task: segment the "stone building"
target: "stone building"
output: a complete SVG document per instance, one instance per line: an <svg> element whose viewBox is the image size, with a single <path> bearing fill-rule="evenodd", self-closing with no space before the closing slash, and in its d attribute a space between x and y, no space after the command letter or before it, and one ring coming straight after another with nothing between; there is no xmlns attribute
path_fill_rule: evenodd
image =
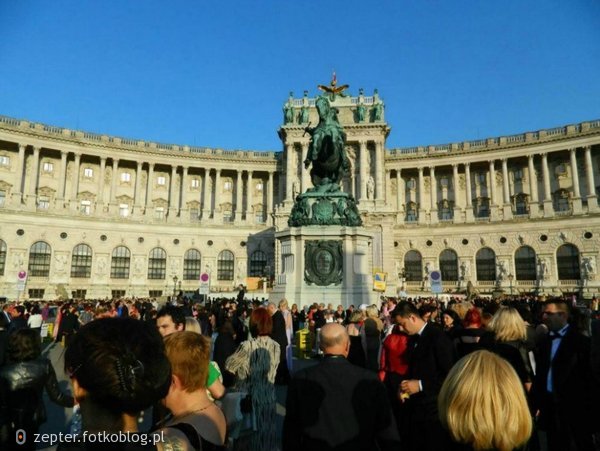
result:
<svg viewBox="0 0 600 451"><path fill-rule="evenodd" d="M17 297L47 298L72 295L93 298L111 296L156 296L197 289L199 274L210 273L212 291L231 291L249 276L270 278L276 284L282 269L274 233L286 228L294 197L308 188L311 179L303 167L309 141L304 126L318 121L314 98L305 96L285 101L283 124L278 131L284 147L281 152L214 149L131 140L0 117L0 296ZM600 290L596 264L600 247L600 211L597 194L600 190L600 120L509 136L411 148L388 149L385 142L391 130L385 120L384 103L377 93L366 97L360 89L358 96L338 97L334 104L347 134L347 150L352 169L341 185L357 199L366 229L373 235L368 257L371 272L388 272L387 294L428 292L427 273L438 268L442 273L444 291L463 290L470 281L481 293L501 289L508 292L582 293L588 297Z"/></svg>

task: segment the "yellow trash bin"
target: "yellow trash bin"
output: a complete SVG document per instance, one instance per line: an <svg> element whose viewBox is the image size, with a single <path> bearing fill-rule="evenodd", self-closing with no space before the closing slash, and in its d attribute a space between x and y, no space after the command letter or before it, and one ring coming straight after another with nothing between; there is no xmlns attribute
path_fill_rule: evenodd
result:
<svg viewBox="0 0 600 451"><path fill-rule="evenodd" d="M294 356L297 358L309 358L312 350L312 338L309 329L300 329L295 334L295 341Z"/></svg>

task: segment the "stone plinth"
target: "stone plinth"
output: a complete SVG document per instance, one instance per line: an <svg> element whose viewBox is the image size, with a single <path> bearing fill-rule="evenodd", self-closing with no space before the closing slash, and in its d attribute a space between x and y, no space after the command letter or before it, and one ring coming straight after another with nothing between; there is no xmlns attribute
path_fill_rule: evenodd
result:
<svg viewBox="0 0 600 451"><path fill-rule="evenodd" d="M346 308L350 305L358 306L363 303L370 304L375 303L380 294L371 290L373 285L369 257L373 235L362 227L329 226L315 226L293 227L275 233L275 237L280 243L281 254L279 258L281 263L281 273L276 276L278 282L270 295L270 300L276 302L286 297L289 304L297 303L300 307L314 302L340 304Z"/></svg>

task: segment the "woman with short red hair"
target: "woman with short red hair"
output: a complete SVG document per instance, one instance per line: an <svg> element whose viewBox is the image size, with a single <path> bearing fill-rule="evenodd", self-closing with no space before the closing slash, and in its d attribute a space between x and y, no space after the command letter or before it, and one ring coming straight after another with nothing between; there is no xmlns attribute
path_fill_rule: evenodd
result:
<svg viewBox="0 0 600 451"><path fill-rule="evenodd" d="M480 310L474 307L468 310L463 320L463 328L458 332L454 341L459 357L462 357L472 352L481 348L479 341L485 331L482 327L482 320Z"/></svg>
<svg viewBox="0 0 600 451"><path fill-rule="evenodd" d="M240 344L236 352L228 358L225 364L225 369L236 376L235 390L245 392L250 395L251 413L254 418L253 424L257 426L252 434L236 439L235 449L247 449L254 451L277 449L276 424L276 403L274 382L281 352L279 344L269 337L272 330L272 319L267 309L261 307L252 311L249 324L250 338Z"/></svg>

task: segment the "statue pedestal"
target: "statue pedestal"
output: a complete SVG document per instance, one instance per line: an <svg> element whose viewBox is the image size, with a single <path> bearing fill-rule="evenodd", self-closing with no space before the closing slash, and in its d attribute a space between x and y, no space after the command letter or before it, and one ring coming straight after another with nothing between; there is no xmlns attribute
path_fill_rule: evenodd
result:
<svg viewBox="0 0 600 451"><path fill-rule="evenodd" d="M372 271L369 256L373 235L362 227L328 225L326 226L312 226L292 227L275 233L275 237L280 243L281 254L276 257L279 259L281 271L276 277L276 284L269 297L274 303L286 297L290 304L295 303L300 306L309 305L315 302L336 305L341 304L346 308L350 305L371 304L376 303L380 293L373 291Z"/></svg>

